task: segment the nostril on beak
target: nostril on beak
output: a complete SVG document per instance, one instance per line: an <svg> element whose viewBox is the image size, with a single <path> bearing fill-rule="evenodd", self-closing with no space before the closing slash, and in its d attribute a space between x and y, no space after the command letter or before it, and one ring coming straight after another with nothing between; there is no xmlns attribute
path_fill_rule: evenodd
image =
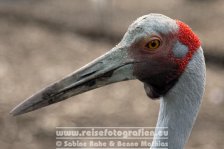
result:
<svg viewBox="0 0 224 149"><path fill-rule="evenodd" d="M87 72L81 75L79 79L80 80L89 76L93 75L95 73L99 71L97 70L92 70L94 71Z"/></svg>

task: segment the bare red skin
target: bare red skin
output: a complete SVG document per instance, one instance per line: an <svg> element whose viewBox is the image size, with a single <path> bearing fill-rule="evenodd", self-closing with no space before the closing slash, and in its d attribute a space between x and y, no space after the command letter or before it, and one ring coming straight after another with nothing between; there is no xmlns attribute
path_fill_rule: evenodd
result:
<svg viewBox="0 0 224 149"><path fill-rule="evenodd" d="M179 73L182 73L185 69L195 52L200 46L201 44L200 40L197 35L193 32L189 26L182 22L178 20L176 20L177 25L178 23L179 28L177 36L179 41L180 42L188 47L189 51L185 57L180 59L176 58L173 56L171 57L174 57L174 61L179 65Z"/></svg>

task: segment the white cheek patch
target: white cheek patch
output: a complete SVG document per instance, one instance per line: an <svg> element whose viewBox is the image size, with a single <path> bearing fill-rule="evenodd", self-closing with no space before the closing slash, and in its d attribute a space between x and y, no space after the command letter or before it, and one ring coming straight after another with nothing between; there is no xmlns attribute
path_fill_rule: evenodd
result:
<svg viewBox="0 0 224 149"><path fill-rule="evenodd" d="M188 47L182 44L178 41L174 44L173 50L172 48L173 53L176 58L181 58L185 56L187 55L185 54L187 54L189 50Z"/></svg>

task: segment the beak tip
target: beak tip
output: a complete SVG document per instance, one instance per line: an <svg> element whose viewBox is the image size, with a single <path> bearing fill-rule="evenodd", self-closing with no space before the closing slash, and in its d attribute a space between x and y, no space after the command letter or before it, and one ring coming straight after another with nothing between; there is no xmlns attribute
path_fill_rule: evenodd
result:
<svg viewBox="0 0 224 149"><path fill-rule="evenodd" d="M26 113L30 111L33 111L34 110L32 106L32 105L29 100L27 100L21 103L15 107L10 111L10 115L15 116L16 116Z"/></svg>
<svg viewBox="0 0 224 149"><path fill-rule="evenodd" d="M9 113L10 115L15 116L22 115L20 114L26 113L25 109L23 109L19 106L16 106L16 107L12 109Z"/></svg>
<svg viewBox="0 0 224 149"><path fill-rule="evenodd" d="M42 103L45 103L40 101L44 100L40 97L42 97L41 94L42 93L37 93L39 94L36 94L25 100L12 109L9 113L9 114L13 116L17 116L28 112L33 111L44 106L44 104Z"/></svg>
<svg viewBox="0 0 224 149"><path fill-rule="evenodd" d="M13 109L14 110L12 110L8 113L12 116L16 116L20 115L20 113Z"/></svg>

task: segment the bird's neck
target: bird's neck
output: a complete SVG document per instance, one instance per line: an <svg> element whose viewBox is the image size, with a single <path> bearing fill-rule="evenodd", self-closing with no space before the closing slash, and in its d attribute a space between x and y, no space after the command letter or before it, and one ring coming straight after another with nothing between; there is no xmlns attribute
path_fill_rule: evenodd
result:
<svg viewBox="0 0 224 149"><path fill-rule="evenodd" d="M161 97L160 110L159 115L157 123L156 134L157 134L162 130L168 131L168 139L165 139L158 136L154 136L153 144L158 148L164 147L165 143L167 143L169 149L183 149L186 142L187 142L199 110L204 90L205 82L205 66L203 52L201 48L199 48L188 65L185 71L180 78L174 87L162 98ZM164 126L166 128L160 128Z"/></svg>

